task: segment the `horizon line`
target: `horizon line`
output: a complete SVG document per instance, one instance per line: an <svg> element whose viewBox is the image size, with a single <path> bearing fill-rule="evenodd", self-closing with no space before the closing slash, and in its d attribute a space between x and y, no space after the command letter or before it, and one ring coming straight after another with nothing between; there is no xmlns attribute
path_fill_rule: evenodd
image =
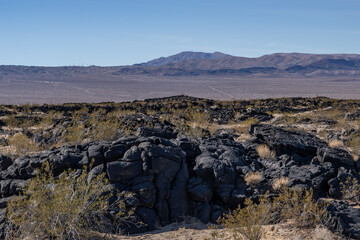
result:
<svg viewBox="0 0 360 240"><path fill-rule="evenodd" d="M279 54L292 54L313 55L355 55L360 56L360 53L320 53L298 52L277 52L265 54L263 54L259 56L254 57L244 56L238 56L218 51L211 52L195 51L190 51L187 50L166 56L162 56L155 58L149 60L144 62L136 63L125 65L97 65L91 64L87 65L83 64L61 65L35 65L13 64L0 64L0 67L8 66L21 67L49 67L47 68L56 67L85 67L83 68L90 67L121 67L139 65L155 60L162 58L166 58L174 56L183 53L202 53L209 54L220 53L222 54L229 55L229 57L244 58L252 59L259 58L266 56L274 55Z"/></svg>

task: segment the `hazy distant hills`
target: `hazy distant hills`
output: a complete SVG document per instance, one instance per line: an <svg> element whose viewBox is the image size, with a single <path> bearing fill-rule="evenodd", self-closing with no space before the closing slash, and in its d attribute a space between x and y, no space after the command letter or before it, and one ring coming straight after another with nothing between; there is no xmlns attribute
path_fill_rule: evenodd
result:
<svg viewBox="0 0 360 240"><path fill-rule="evenodd" d="M137 64L140 66L160 66L172 63L174 63L191 60L210 59L219 59L229 57L233 57L233 56L219 52L210 53L198 52L185 51L168 57L162 57L149 61L145 63Z"/></svg>
<svg viewBox="0 0 360 240"><path fill-rule="evenodd" d="M144 74L170 76L186 76L209 75L258 75L272 77L288 77L301 75L302 76L334 76L343 75L350 76L360 74L360 55L352 54L314 54L292 53L277 53L254 58L237 57L217 52L213 53L189 52L184 52L166 58L162 57L145 63L121 68L114 74Z"/></svg>
<svg viewBox="0 0 360 240"><path fill-rule="evenodd" d="M199 97L217 99L247 99L292 96L326 96L336 98L360 98L360 55L350 54L331 54L327 55L294 53L276 53L255 58L237 57L221 53L183 52L172 56L155 59L148 62L125 66L100 67L96 66L72 66L50 67L28 66L0 65L0 103L6 104L33 103L93 102L114 101L130 101L149 98L155 98L183 94Z"/></svg>
<svg viewBox="0 0 360 240"><path fill-rule="evenodd" d="M184 52L167 57L163 57L146 62L129 66L99 67L95 66L83 67L76 66L62 67L40 67L18 66L0 66L0 79L6 76L16 76L21 75L22 77L31 76L48 76L53 79L65 77L80 77L86 78L87 75L104 77L108 76L131 75L172 76L220 76L224 75L237 76L286 77L312 77L335 76L359 76L360 72L360 55L352 54L315 54L293 53L277 53L254 58L238 57L218 52L211 53L195 52Z"/></svg>

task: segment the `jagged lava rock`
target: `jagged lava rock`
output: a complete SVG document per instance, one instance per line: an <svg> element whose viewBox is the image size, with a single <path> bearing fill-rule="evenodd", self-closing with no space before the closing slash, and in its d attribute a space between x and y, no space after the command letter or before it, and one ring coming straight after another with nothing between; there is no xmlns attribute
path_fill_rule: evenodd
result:
<svg viewBox="0 0 360 240"><path fill-rule="evenodd" d="M32 156L23 156L13 161L0 155L0 211L5 211L7 202L21 191L32 177L36 175L38 169L46 160L53 165L55 176L69 168L78 170L85 166L91 167L87 181L102 173L109 179L114 192L133 192L132 197L124 200L128 207L136 207L135 218L148 224L138 229L136 225L122 226L125 233L137 233L154 229L158 226L181 220L186 216L195 216L205 223L210 221L215 222L217 218L229 208L236 208L239 204L243 204L246 198L254 199L269 190L273 194L277 194L272 188L273 181L281 176L288 177L290 186L313 188L315 197L341 197L339 190L340 183L349 176L360 180L357 168L350 155L345 149L330 149L324 141L308 133L290 131L268 125L255 124L250 127L251 139L244 143L235 142L232 133L220 132L211 137L191 141L185 137L179 135L169 126L139 129L138 136L123 137L113 142L90 143L83 145L62 147L58 149L47 150ZM352 237L358 238L358 212L349 206L333 204L330 212L332 219L332 229ZM264 142L277 152L275 159L260 158L256 152L256 147ZM259 172L263 177L257 187L250 187L243 178L248 172ZM3 234L4 218L0 216L0 234Z"/></svg>

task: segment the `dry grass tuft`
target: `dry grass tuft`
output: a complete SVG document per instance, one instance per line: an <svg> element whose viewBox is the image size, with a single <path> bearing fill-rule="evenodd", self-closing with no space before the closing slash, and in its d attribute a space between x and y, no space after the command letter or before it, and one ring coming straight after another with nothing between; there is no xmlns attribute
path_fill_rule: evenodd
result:
<svg viewBox="0 0 360 240"><path fill-rule="evenodd" d="M335 148L339 148L344 146L344 145L343 141L342 141L338 139L331 139L328 144L330 146L328 147Z"/></svg>
<svg viewBox="0 0 360 240"><path fill-rule="evenodd" d="M316 240L333 240L334 238L333 234L330 230L325 227L321 226L318 226L314 229L313 234L313 239Z"/></svg>
<svg viewBox="0 0 360 240"><path fill-rule="evenodd" d="M246 141L252 137L249 133L245 133L243 134L242 134L238 137L234 139L236 142L242 142Z"/></svg>
<svg viewBox="0 0 360 240"><path fill-rule="evenodd" d="M284 187L288 187L289 183L289 181L288 177L281 177L279 178L274 180L274 181L272 186L275 191L278 191L284 188Z"/></svg>
<svg viewBox="0 0 360 240"><path fill-rule="evenodd" d="M276 157L276 153L275 151L270 149L270 147L264 144L259 145L256 149L257 153L258 153L259 157L269 159L275 159Z"/></svg>
<svg viewBox="0 0 360 240"><path fill-rule="evenodd" d="M40 150L39 146L33 141L24 134L20 133L16 133L16 134L10 137L9 138L9 147L10 145L11 149L15 149L15 151L13 154L19 155L18 156L36 152Z"/></svg>
<svg viewBox="0 0 360 240"><path fill-rule="evenodd" d="M251 117L246 120L241 122L241 123L236 125L236 127L234 127L234 130L239 133L244 134L244 133L248 133L248 128L249 130L250 125L254 124L259 123L259 120Z"/></svg>
<svg viewBox="0 0 360 240"><path fill-rule="evenodd" d="M261 173L257 172L251 172L247 174L244 177L244 179L247 184L248 185L252 187L259 185L259 184L262 180L263 177Z"/></svg>

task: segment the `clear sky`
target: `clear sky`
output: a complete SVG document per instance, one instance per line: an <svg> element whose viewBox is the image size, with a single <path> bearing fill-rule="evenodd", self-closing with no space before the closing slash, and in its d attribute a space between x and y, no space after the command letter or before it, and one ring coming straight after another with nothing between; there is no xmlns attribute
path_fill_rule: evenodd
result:
<svg viewBox="0 0 360 240"><path fill-rule="evenodd" d="M238 56L254 57L276 52L339 53L360 53L360 0L157 0L0 0L0 64L56 66L63 65L99 65L103 66L132 64L146 61L162 56L166 56L189 50L209 52L219 51Z"/></svg>

